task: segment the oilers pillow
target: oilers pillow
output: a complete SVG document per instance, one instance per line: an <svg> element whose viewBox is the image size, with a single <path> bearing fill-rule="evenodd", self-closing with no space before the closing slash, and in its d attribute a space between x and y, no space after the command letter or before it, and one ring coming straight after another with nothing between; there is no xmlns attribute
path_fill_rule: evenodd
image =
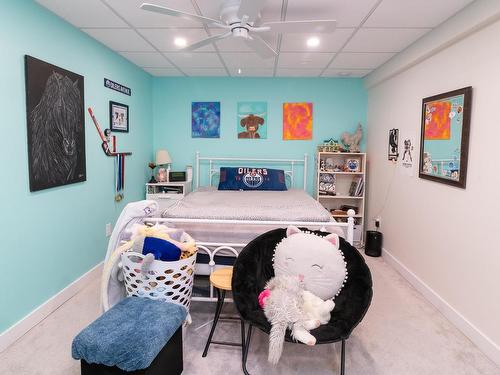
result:
<svg viewBox="0 0 500 375"><path fill-rule="evenodd" d="M287 190L285 180L285 174L283 170L264 168L236 167L220 167L220 177L218 190L260 190L283 191Z"/></svg>

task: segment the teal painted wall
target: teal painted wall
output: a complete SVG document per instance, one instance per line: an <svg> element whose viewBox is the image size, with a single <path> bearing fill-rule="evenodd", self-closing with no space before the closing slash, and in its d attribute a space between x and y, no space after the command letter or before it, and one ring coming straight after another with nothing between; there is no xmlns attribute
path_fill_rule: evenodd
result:
<svg viewBox="0 0 500 375"><path fill-rule="evenodd" d="M104 155L100 147L99 138L87 113L86 116L86 148L87 182L80 183L33 193L29 193L25 100L24 55L28 54L85 76L85 106L92 106L103 127L108 125L108 101L113 100L130 105L130 134L118 134L119 148L134 152L133 156L127 159L126 200L143 199L144 183L148 176L147 162L152 158L152 135L151 76L35 3L24 1L3 1L0 13L0 106L1 110L0 133L0 167L1 171L0 198L0 268L2 276L2 287L0 293L0 333L6 329L86 272L103 259L106 249L105 224L114 221L125 204L114 204L113 180L114 160ZM131 87L133 95L129 97L102 87L104 76Z"/></svg>
<svg viewBox="0 0 500 375"><path fill-rule="evenodd" d="M309 154L309 191L312 192L314 179L314 157L317 145L330 137L339 138L343 131L354 131L359 123L366 124L367 94L360 79L294 78L157 78L153 82L154 149L166 148L172 157L174 169L184 170L187 164L194 164L195 151L200 151L203 156L266 157L301 158L305 152ZM300 102L305 101L313 103L313 139L309 141L282 141L282 103L287 102ZM268 122L267 139L237 139L237 101L268 101ZM191 139L191 101L221 101L221 139Z"/></svg>

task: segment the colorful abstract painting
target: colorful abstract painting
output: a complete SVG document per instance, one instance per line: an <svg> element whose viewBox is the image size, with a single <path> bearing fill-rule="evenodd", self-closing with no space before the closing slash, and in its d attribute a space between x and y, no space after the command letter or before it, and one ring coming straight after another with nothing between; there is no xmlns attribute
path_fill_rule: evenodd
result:
<svg viewBox="0 0 500 375"><path fill-rule="evenodd" d="M283 103L283 140L308 140L312 139L313 103L307 103Z"/></svg>
<svg viewBox="0 0 500 375"><path fill-rule="evenodd" d="M238 113L237 124L237 133L239 139L267 139L267 102L238 102L237 109Z"/></svg>
<svg viewBox="0 0 500 375"><path fill-rule="evenodd" d="M425 135L425 140L445 140L450 138L450 119L451 103L447 101L439 101L426 104Z"/></svg>
<svg viewBox="0 0 500 375"><path fill-rule="evenodd" d="M450 140L451 137L452 127L454 123L460 125L462 120L463 100L463 96L456 96L454 97L446 98L442 100L430 102L425 104L425 129L424 134L425 140Z"/></svg>
<svg viewBox="0 0 500 375"><path fill-rule="evenodd" d="M220 102L192 102L192 138L220 138Z"/></svg>

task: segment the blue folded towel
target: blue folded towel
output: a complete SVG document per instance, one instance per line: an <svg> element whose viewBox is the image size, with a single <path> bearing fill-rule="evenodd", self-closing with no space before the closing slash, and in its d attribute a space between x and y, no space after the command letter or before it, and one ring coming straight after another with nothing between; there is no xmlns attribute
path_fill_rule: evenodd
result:
<svg viewBox="0 0 500 375"><path fill-rule="evenodd" d="M129 297L115 305L76 336L72 344L72 355L74 359L83 359L87 362L101 364L108 366L116 366L125 371L132 371L147 368L183 322L187 314L186 310L181 305L144 298Z"/></svg>

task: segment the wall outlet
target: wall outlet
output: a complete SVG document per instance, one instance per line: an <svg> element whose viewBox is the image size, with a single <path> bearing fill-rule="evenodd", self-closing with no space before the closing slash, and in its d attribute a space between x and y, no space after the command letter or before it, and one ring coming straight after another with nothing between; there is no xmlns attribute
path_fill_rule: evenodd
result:
<svg viewBox="0 0 500 375"><path fill-rule="evenodd" d="M375 226L377 229L380 227L382 219L380 216L377 216L378 217L374 218Z"/></svg>
<svg viewBox="0 0 500 375"><path fill-rule="evenodd" d="M105 232L107 237L110 237L112 233L112 227L111 223L107 223L105 226Z"/></svg>

